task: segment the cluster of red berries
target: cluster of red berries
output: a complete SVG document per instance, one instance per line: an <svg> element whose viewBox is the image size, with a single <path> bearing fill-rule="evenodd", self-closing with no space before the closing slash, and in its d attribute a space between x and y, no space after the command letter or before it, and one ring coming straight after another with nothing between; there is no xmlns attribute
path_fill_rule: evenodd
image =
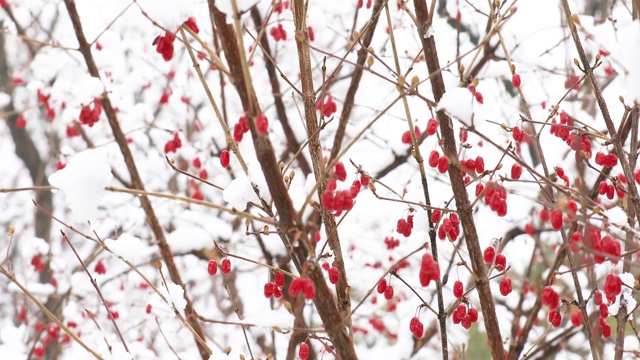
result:
<svg viewBox="0 0 640 360"><path fill-rule="evenodd" d="M606 195L609 200L613 199L615 194L617 193L618 197L623 198L624 196L624 192L616 186L612 185L614 184L610 184L605 180L604 180L599 183L598 189L598 193L601 195Z"/></svg>
<svg viewBox="0 0 640 360"><path fill-rule="evenodd" d="M269 282L264 285L264 296L267 298L273 297L277 299L282 298L282 290L284 286L285 282L284 274L281 272L276 272L274 275L274 282Z"/></svg>
<svg viewBox="0 0 640 360"><path fill-rule="evenodd" d="M322 264L322 268L326 271L328 272L329 280L332 284L336 284L339 280L339 272L337 268L336 267L325 262L325 263Z"/></svg>
<svg viewBox="0 0 640 360"><path fill-rule="evenodd" d="M618 158L616 154L612 153L606 155L601 152L597 152L595 158L595 162L599 165L604 167L608 167L610 168L616 166L618 162Z"/></svg>
<svg viewBox="0 0 640 360"><path fill-rule="evenodd" d="M489 181L486 186L484 190L484 199L485 203L489 206L491 210L495 212L501 217L505 216L507 213L507 206L506 199L507 195L506 190L503 186L493 181Z"/></svg>
<svg viewBox="0 0 640 360"><path fill-rule="evenodd" d="M430 153L428 161L429 165L433 168L437 168L440 173L443 174L448 170L449 165L449 161L448 157L444 156L441 156L439 152L436 150L434 150Z"/></svg>
<svg viewBox="0 0 640 360"><path fill-rule="evenodd" d="M423 335L424 331L424 327L422 323L419 319L418 317L413 317L410 322L410 330L414 336L414 337L420 339Z"/></svg>
<svg viewBox="0 0 640 360"><path fill-rule="evenodd" d="M290 5L289 1L277 1L277 3L273 4L274 8L274 12L281 14L284 9L288 9Z"/></svg>
<svg viewBox="0 0 640 360"><path fill-rule="evenodd" d="M333 99L332 94L327 94L324 99L319 100L316 106L317 110L319 110L324 117L329 117L337 111L337 106Z"/></svg>
<svg viewBox="0 0 640 360"><path fill-rule="evenodd" d="M283 24L279 24L275 27L270 28L270 34L274 39L276 41L283 41L287 39L287 34L282 25Z"/></svg>
<svg viewBox="0 0 640 360"><path fill-rule="evenodd" d="M477 91L474 85L470 85L469 84L468 89L472 94L475 98L476 100L479 104L483 104L483 97L481 93Z"/></svg>
<svg viewBox="0 0 640 360"><path fill-rule="evenodd" d="M75 121L71 124L66 126L66 136L69 138L75 137L80 135L80 131L78 122Z"/></svg>
<svg viewBox="0 0 640 360"><path fill-rule="evenodd" d="M489 246L484 250L483 255L483 260L488 264L493 264L498 271L503 271L506 267L506 258L504 254L500 253L496 254L494 246Z"/></svg>
<svg viewBox="0 0 640 360"><path fill-rule="evenodd" d="M556 174L559 178L563 180L565 184L565 186L569 186L569 181L568 177L565 173L563 168L559 167L557 167L556 170Z"/></svg>
<svg viewBox="0 0 640 360"><path fill-rule="evenodd" d="M606 260L608 260L615 264L617 263L620 257L621 253L621 247L619 241L615 240L609 234L601 238L598 230L593 231L590 239L594 254L594 261L599 264L603 263ZM597 233L597 236L593 236Z"/></svg>
<svg viewBox="0 0 640 360"><path fill-rule="evenodd" d="M248 132L250 130L248 121L246 116L244 115L242 116L241 116L238 122L234 126L233 136L235 141L239 143L240 142L242 141L244 134Z"/></svg>
<svg viewBox="0 0 640 360"><path fill-rule="evenodd" d="M312 280L308 278L304 278L298 277L293 280L290 285L288 291L289 295L295 298L301 293L304 295L305 299L310 300L315 297L315 286Z"/></svg>
<svg viewBox="0 0 640 360"><path fill-rule="evenodd" d="M45 267L45 264L43 263L41 258L40 255L34 255L31 260L31 264L34 268L35 271L39 272L44 271Z"/></svg>
<svg viewBox="0 0 640 360"><path fill-rule="evenodd" d="M363 6L364 1L362 0L358 0L357 6L359 7L357 8L362 8ZM372 4L372 0L367 0L366 7L367 9L371 8Z"/></svg>
<svg viewBox="0 0 640 360"><path fill-rule="evenodd" d="M414 223L413 224L414 215L408 215L406 220L402 218L398 220L396 230L399 233L405 236L405 237L409 237L411 235Z"/></svg>
<svg viewBox="0 0 640 360"><path fill-rule="evenodd" d="M400 245L400 241L399 240L392 237L385 237L384 242L386 246L387 250L391 250L399 246Z"/></svg>
<svg viewBox="0 0 640 360"><path fill-rule="evenodd" d="M221 265L221 270L223 274L226 274L230 273L231 269L231 264L229 259L227 258L226 258L222 260ZM217 269L218 265L216 261L217 260L211 259L208 263L208 271L209 275L214 275L217 273Z"/></svg>
<svg viewBox="0 0 640 360"><path fill-rule="evenodd" d="M478 313L477 309L473 308L467 309L467 305L460 303L452 315L453 320L454 324L461 324L462 328L469 329L473 323L477 322L478 318Z"/></svg>
<svg viewBox="0 0 640 360"><path fill-rule="evenodd" d="M38 102L44 105L45 108L45 112L48 118L52 120L55 118L55 111L51 105L50 106L50 102L51 94L44 95L40 90L37 90L37 94ZM63 102L63 106L64 108L64 104Z"/></svg>
<svg viewBox="0 0 640 360"><path fill-rule="evenodd" d="M455 241L458 237L460 233L460 222L457 213L451 212L448 218L445 218L440 225L438 229L438 236L440 240L444 240L448 237L451 242ZM432 215L433 218L433 212Z"/></svg>
<svg viewBox="0 0 640 360"><path fill-rule="evenodd" d="M420 271L419 276L421 286L425 287L429 285L431 281L440 281L440 270L439 265L433 258L430 253L425 253L422 258Z"/></svg>
<svg viewBox="0 0 640 360"><path fill-rule="evenodd" d="M178 132L175 132L174 135L173 139L169 140L165 145L164 149L164 153L167 154L173 152L175 153L177 149L179 149L182 145L181 139L180 138Z"/></svg>
<svg viewBox="0 0 640 360"><path fill-rule="evenodd" d="M99 120L100 115L102 111L102 105L99 99L94 99L93 103L93 107L91 107L91 104L82 107L79 117L79 120L81 124L91 127Z"/></svg>
<svg viewBox="0 0 640 360"><path fill-rule="evenodd" d="M377 292L380 294L384 294L384 296L386 300L390 300L392 299L394 294L394 290L392 286L391 285L387 283L386 279L383 278L378 284L377 287Z"/></svg>
<svg viewBox="0 0 640 360"><path fill-rule="evenodd" d="M513 139L517 142L519 142L523 141L524 137L524 131L519 127L514 127L512 131L512 135Z"/></svg>
<svg viewBox="0 0 640 360"><path fill-rule="evenodd" d="M342 190L336 191L337 186L335 180L329 180L327 189L322 194L322 203L326 210L330 211L335 216L340 216L343 211L348 211L352 209L354 204L353 200L355 197L354 192L359 189L355 183L349 190Z"/></svg>
<svg viewBox="0 0 640 360"><path fill-rule="evenodd" d="M412 141L411 132L408 130L404 132L401 138L401 140L403 144L412 144ZM420 137L421 133L420 128L419 130L418 126L415 126L414 129L415 135L417 140Z"/></svg>
<svg viewBox="0 0 640 360"><path fill-rule="evenodd" d="M560 125L566 125L564 126L558 126L555 118L552 119L550 130L550 133L560 138L564 141L568 141L570 133L570 129L574 124L572 120L571 120L566 112L562 111L560 114Z"/></svg>
<svg viewBox="0 0 640 360"><path fill-rule="evenodd" d="M158 37L155 42L156 48L156 52L162 55L162 56L165 61L169 61L172 59L174 52L174 45L175 37L171 32L166 31L164 35Z"/></svg>

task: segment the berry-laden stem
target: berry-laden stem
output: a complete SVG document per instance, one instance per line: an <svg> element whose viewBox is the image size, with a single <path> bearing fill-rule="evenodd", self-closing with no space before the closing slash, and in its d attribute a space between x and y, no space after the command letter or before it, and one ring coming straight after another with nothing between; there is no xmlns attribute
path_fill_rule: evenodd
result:
<svg viewBox="0 0 640 360"><path fill-rule="evenodd" d="M421 154L417 137L415 131L406 95L403 92L402 98L413 146L413 151L415 151L415 158L418 165L421 178L421 183L423 190L426 205L430 207L431 203L427 179L424 164L424 160ZM442 283L440 279L436 279L436 292L438 304L438 317L441 336L442 356L444 360L448 360L448 343L446 323L447 316L445 309L442 291ZM386 16L394 58L394 62L397 74L401 77L401 72L390 13L388 2L385 6ZM437 264L438 261L438 255L436 233L435 227L431 219L432 211L428 208L427 213L429 224L429 237L432 257Z"/></svg>
<svg viewBox="0 0 640 360"><path fill-rule="evenodd" d="M185 299L186 303L185 312L186 318L194 332L194 337L201 357L205 360L210 357L211 351L205 343L198 342L196 338L205 339L205 335L201 325L196 316L192 303L173 258L172 252L165 237L164 231L157 217L149 199L145 194L139 197L146 216L146 220L158 244L162 258L166 264L172 281L185 290ZM120 126L107 92L102 97L102 105L113 133L115 140L119 147L131 178L131 183L135 189L144 191L144 186L131 152L128 146L126 138ZM86 39L74 0L65 0L65 4L71 20L79 45L79 50L82 54L91 76L99 79L100 75L96 64L93 58L90 45Z"/></svg>
<svg viewBox="0 0 640 360"><path fill-rule="evenodd" d="M315 102L315 92L313 88L313 81L310 57L309 42L306 23L306 8L303 1L293 1L292 8L294 14L295 34L300 69L302 88L302 93L307 131L309 139L308 147L311 155L313 169L316 181L322 181L317 190L319 198L326 189L326 183L323 179L324 169L322 155L322 148L319 138L318 125ZM328 211L322 211L321 215L324 223L329 245L334 255L333 265L338 269L339 279L336 285L336 291L338 308L343 318L347 320L347 327L350 323L351 302L342 252L335 219Z"/></svg>
<svg viewBox="0 0 640 360"><path fill-rule="evenodd" d="M257 133L253 119L250 123L251 132L257 157L279 216L279 225L282 240L287 248L292 248L291 255L297 270L302 274L304 261L309 255L307 245L309 241L299 221L297 212L294 207L276 160L274 150L267 134ZM241 34L237 36L236 31L243 31L239 24L239 19L234 20L238 25L236 29L226 23L226 15L210 3L210 10L213 14L214 20L231 74L230 79L239 96L244 110L251 119L255 118L260 111L248 68L242 52L244 48L239 45ZM313 262L306 262L306 274L314 283L316 291L314 302L323 323L340 359L357 359L352 339L344 327L344 318L337 309L331 292L328 286L321 269ZM294 248L290 245L297 240L301 245ZM271 212L270 208L265 205L265 211ZM238 17L237 8L234 15ZM306 74L302 73L303 79Z"/></svg>
<svg viewBox="0 0 640 360"><path fill-rule="evenodd" d="M486 270L470 203L462 175L458 167L450 166L448 171L457 208L471 260L473 270L477 278L476 283L485 325L491 349L493 359L500 360L505 359L505 355L494 303ZM428 19L429 15L425 0L415 0L414 3L416 15L418 19L418 34L422 42L425 58L428 68L435 101L439 101L445 93L445 88L443 78L440 69L434 36L426 36L429 23ZM451 158L457 158L457 153L454 133L451 118L446 115L444 111L440 110L437 115L444 144L445 155Z"/></svg>

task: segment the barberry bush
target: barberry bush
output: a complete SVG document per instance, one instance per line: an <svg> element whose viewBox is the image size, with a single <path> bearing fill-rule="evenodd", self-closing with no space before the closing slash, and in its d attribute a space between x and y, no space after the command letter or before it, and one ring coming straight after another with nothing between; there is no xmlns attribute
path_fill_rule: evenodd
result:
<svg viewBox="0 0 640 360"><path fill-rule="evenodd" d="M0 252L0 354L11 359L33 358L374 359L470 358L475 359L619 359L640 356L637 310L640 206L638 152L640 26L638 1L513 1L339 0L185 1L119 0L0 1L4 29L0 34L1 132L0 221L5 229Z"/></svg>

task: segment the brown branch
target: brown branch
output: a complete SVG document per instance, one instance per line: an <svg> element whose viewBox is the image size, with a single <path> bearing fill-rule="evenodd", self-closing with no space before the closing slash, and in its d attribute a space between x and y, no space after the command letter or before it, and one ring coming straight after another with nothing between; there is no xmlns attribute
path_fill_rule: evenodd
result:
<svg viewBox="0 0 640 360"><path fill-rule="evenodd" d="M338 356L343 359L356 359L353 342L343 325L343 318L338 311L331 292L327 284L320 267L313 262L307 262L303 272L303 259L308 257L309 240L301 225L276 160L272 145L267 134L257 132L254 121L260 111L259 105L253 91L251 79L246 60L238 42L240 38L236 34L233 26L226 23L226 15L220 11L210 2L210 10L213 14L214 20L231 75L231 81L237 91L244 109L248 117L255 150L273 200L279 216L280 235L286 247L290 249L293 261L299 272L304 273L314 282L316 293L314 300L315 305L337 352ZM301 243L296 248L290 245L295 242ZM234 19L239 24L239 18Z"/></svg>
<svg viewBox="0 0 640 360"><path fill-rule="evenodd" d="M305 118L308 137L308 148L311 155L315 178L320 184L317 190L319 199L327 187L323 177L324 168L322 154L322 148L319 138L319 128L315 103L315 92L313 86L313 78L311 66L309 44L306 22L306 7L302 1L294 1L293 5L296 42L300 69ZM335 219L329 211L322 211L321 216L324 223L328 243L333 252L334 258L333 265L338 269L339 279L336 288L338 307L343 318L347 319L351 311L350 289L347 280L343 257Z"/></svg>
<svg viewBox="0 0 640 360"><path fill-rule="evenodd" d="M471 259L472 267L476 277L476 286L480 301L485 326L493 358L498 360L505 359L505 355L494 303L476 228L474 222L472 210L462 175L458 167L451 166L448 171L457 208L467 243L468 252ZM434 94L434 100L439 101L445 93L444 79L439 71L440 66L435 43L434 36L426 36L428 20L428 11L425 0L414 0L415 11L419 23L418 34L422 42L424 53L430 75L430 80ZM451 158L457 158L457 153L454 133L451 119L446 115L444 111L440 110L437 115L444 144L445 155Z"/></svg>
<svg viewBox="0 0 640 360"><path fill-rule="evenodd" d="M205 340L204 331L195 314L192 301L187 293L185 285L181 278L179 271L173 259L173 255L165 236L164 231L157 217L149 199L145 194L139 197L143 209L146 215L146 220L158 244L162 258L166 264L172 281L185 290L185 298L186 302L185 313L187 320L194 332L194 339L198 338ZM115 140L122 154L132 182L133 188L144 191L144 186L131 152L128 146L126 138L120 126L115 112L107 92L105 92L101 101ZM92 55L90 45L86 39L74 0L65 0L65 4L75 31L79 46L79 50L83 56L91 77L101 78L98 69ZM205 360L209 358L211 351L204 342L196 341L201 358Z"/></svg>
<svg viewBox="0 0 640 360"><path fill-rule="evenodd" d="M259 40L263 53L264 60L271 86L274 99L274 104L287 141L287 148L290 153L295 156L300 147L295 137L293 130L290 125L283 100L280 86L274 63L272 61L273 58L271 54L268 38L263 34ZM266 26L261 17L260 12L255 5L250 11L251 16L258 32L266 33L264 30ZM301 169L305 176L310 174L312 170L305 156L299 155L296 158Z"/></svg>
<svg viewBox="0 0 640 360"><path fill-rule="evenodd" d="M357 53L357 59L351 82L347 91L335 136L330 154L330 159L334 159L339 153L345 133L346 126L350 118L354 105L355 96L358 90L361 79L364 71L364 67L368 52L368 47L370 46L384 1L380 0L376 0L373 6L370 20L367 23L360 36L361 46ZM324 102L324 99L319 100Z"/></svg>

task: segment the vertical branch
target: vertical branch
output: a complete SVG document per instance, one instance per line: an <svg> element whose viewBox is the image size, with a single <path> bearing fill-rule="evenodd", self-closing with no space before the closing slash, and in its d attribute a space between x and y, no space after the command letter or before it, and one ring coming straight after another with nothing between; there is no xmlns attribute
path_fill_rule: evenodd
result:
<svg viewBox="0 0 640 360"><path fill-rule="evenodd" d="M410 113L408 101L404 92L402 98L408 125L412 140L414 156L418 165L421 178L421 184L424 192L425 202L427 206L427 215L429 223L429 235L432 257L436 263L439 262L435 227L431 219L432 211L429 190L424 164L424 158L422 157L411 114ZM442 356L444 360L448 360L448 343L446 323L447 318L442 291L442 283L440 279L436 279L436 292L438 304L438 317L440 329L442 352ZM385 6L386 15L396 71L397 74L402 74L400 67L391 18L388 2Z"/></svg>
<svg viewBox="0 0 640 360"><path fill-rule="evenodd" d="M267 134L258 133L255 127L254 120L260 110L254 91L250 90L252 83L247 64L243 62L243 58L234 27L226 23L226 15L219 10L212 4L210 10L213 14L214 19L231 75L231 81L235 87L242 103L243 109L247 112L256 154L265 177L270 192L279 216L279 234L286 247L292 249L291 254L294 263L298 271L307 275L314 283L316 291L314 302L328 335L332 342L337 354L340 359L357 359L352 338L345 329L344 318L338 310L321 268L313 261L305 261L309 254L308 248L309 240L301 225L276 160L272 145ZM293 243L299 246L293 247Z"/></svg>
<svg viewBox="0 0 640 360"><path fill-rule="evenodd" d="M448 170L457 209L459 215L476 279L476 286L480 301L485 325L491 349L493 359L501 360L505 358L505 355L494 303L479 241L467 192L460 169L455 166L450 166ZM439 101L445 93L444 83L440 68L434 37L426 35L429 25L428 17L429 15L425 0L414 0L416 15L418 19L418 35L422 42L425 58L428 68L435 101ZM446 115L444 111L440 110L437 115L444 144L445 155L450 158L457 158L457 153L454 133L451 118Z"/></svg>
<svg viewBox="0 0 640 360"><path fill-rule="evenodd" d="M195 315L193 305L173 258L173 254L165 237L164 231L147 196L143 195L139 199L146 216L146 220L158 244L162 258L166 264L172 281L184 289L186 302L185 313L188 322L192 328L200 356L205 360L209 358L211 351L204 342L197 341L198 336L201 340L205 339L203 328ZM144 190L144 185L142 181L125 136L120 126L108 94L104 93L101 101L115 140L123 156L126 166L131 177L133 187L138 190ZM74 0L65 0L65 4L71 20L79 45L79 50L83 56L91 77L101 78L98 69L91 53L90 45L86 39Z"/></svg>
<svg viewBox="0 0 640 360"><path fill-rule="evenodd" d="M313 81L310 57L308 34L306 23L306 8L303 0L295 0L292 5L294 15L295 33L302 87L302 94L308 138L308 147L311 155L315 179L321 182L317 190L319 199L326 188L326 182L322 179L324 169L322 155L322 148L319 138L319 128L315 103L315 93L313 87ZM343 318L348 319L351 309L350 290L348 286L340 242L334 217L328 211L322 211L322 219L324 223L329 245L334 255L333 265L338 269L339 279L336 288L338 307Z"/></svg>
<svg viewBox="0 0 640 360"><path fill-rule="evenodd" d="M295 137L295 135L290 125L283 100L280 86L274 65L271 60L273 58L271 54L269 42L267 36L263 35L259 40L264 56L265 67L268 73L273 94L275 107L287 141L287 148L293 157L300 147ZM253 22L259 32L264 32L265 24L264 24L259 11L255 5L250 11ZM307 175L311 173L311 169L309 165L306 157L301 155L297 157L297 161L303 173Z"/></svg>

